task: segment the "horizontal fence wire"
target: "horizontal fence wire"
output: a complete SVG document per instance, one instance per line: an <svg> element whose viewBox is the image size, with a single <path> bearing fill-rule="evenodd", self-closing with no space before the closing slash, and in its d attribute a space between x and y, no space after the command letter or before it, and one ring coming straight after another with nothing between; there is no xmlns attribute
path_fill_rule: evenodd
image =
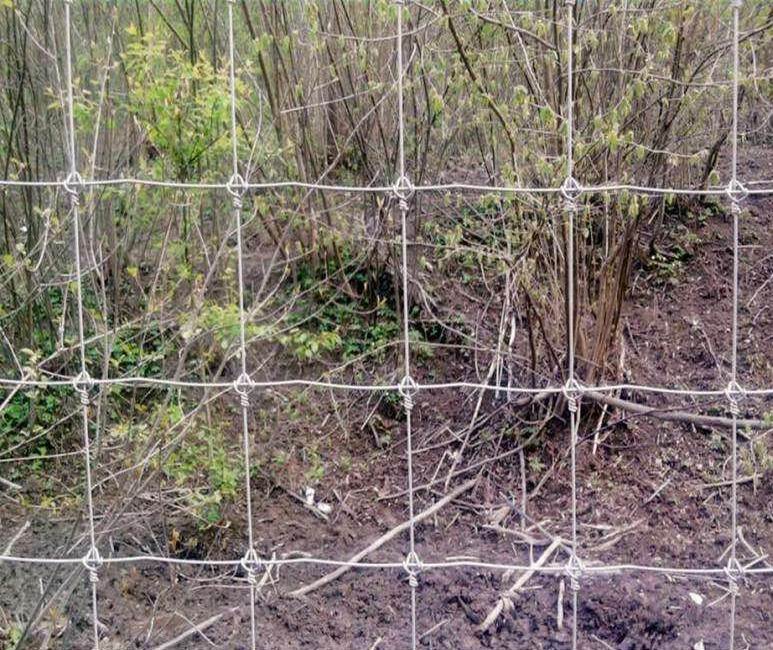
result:
<svg viewBox="0 0 773 650"><path fill-rule="evenodd" d="M625 183L583 185L578 183L576 191L582 194L620 193L625 192L658 195L674 195L714 197L725 196L729 191L727 186L714 186L703 188L651 186ZM355 185L316 183L300 181L251 182L245 181L242 187L248 192L283 189L300 189L359 194L395 194L395 185ZM488 193L534 195L544 194L563 195L565 188L561 186L531 187L450 182L431 184L418 184L412 187L413 193L421 193L450 191ZM198 182L182 182L136 178L110 178L106 179L84 179L79 182L82 189L117 186L152 187L185 190L229 190L229 181L208 183ZM27 180L1 179L0 186L9 188L18 187L60 188L65 189L71 186L67 180ZM746 187L748 195L773 195L773 180L758 180L753 185L771 185L771 187Z"/></svg>
<svg viewBox="0 0 773 650"><path fill-rule="evenodd" d="M89 383L94 386L135 386L204 389L240 389L239 379L214 381L179 380L159 377L128 376L124 377L89 377ZM632 383L601 384L593 385L579 383L572 389L579 394L608 393L620 391L631 391L645 393L689 397L716 397L727 396L727 387L707 388L684 388ZM565 385L549 385L542 387L510 385L467 381L423 382L417 380L413 387L415 391L462 390L479 390L522 395L565 394L567 389ZM401 383L351 383L309 379L287 379L283 380L251 380L250 388L267 388L272 389L301 387L360 392L384 392L401 390ZM68 387L81 387L81 376L59 377L50 379L26 379L0 378L0 386L42 389ZM773 387L744 387L743 394L752 397L773 396Z"/></svg>
<svg viewBox="0 0 773 650"><path fill-rule="evenodd" d="M650 573L668 575L701 576L726 576L725 567L690 567L637 564L595 564L588 562L583 567L583 572L600 575L628 573ZM467 559L443 561L422 561L422 570L467 569L486 569L508 571L532 571L536 573L554 574L566 572L566 564L529 564ZM265 568L300 565L315 565L370 570L405 570L404 560L378 562L338 560L338 559L308 556L302 557L260 559L260 565ZM100 559L103 565L123 565L147 562L171 565L203 567L239 567L243 565L243 558L217 559L195 559L168 557L148 554L121 557L107 556ZM0 562L24 564L61 565L78 565L83 563L83 559L78 557L43 557L0 555ZM759 576L773 575L773 566L743 568L744 574Z"/></svg>

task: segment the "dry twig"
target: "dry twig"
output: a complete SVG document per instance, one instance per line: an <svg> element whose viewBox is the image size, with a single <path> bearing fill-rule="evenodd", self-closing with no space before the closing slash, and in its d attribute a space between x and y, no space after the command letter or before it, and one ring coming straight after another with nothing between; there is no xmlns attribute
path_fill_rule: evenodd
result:
<svg viewBox="0 0 773 650"><path fill-rule="evenodd" d="M513 607L512 599L533 575L536 571L546 563L557 549L563 544L562 538L556 538L551 543L534 563L525 571L518 578L507 590L501 594L497 603L484 620L479 627L479 631L486 631L497 619L503 610L510 609Z"/></svg>
<svg viewBox="0 0 773 650"><path fill-rule="evenodd" d="M431 516L453 500L473 487L477 483L477 478L467 481L450 492L444 497L414 517L414 524L419 522ZM359 562L388 541L410 528L411 522L408 520L391 529L373 542L369 546L352 556L349 561L353 563ZM301 597L333 581L351 569L350 565L343 565L315 581L291 592L287 595L293 597Z"/></svg>

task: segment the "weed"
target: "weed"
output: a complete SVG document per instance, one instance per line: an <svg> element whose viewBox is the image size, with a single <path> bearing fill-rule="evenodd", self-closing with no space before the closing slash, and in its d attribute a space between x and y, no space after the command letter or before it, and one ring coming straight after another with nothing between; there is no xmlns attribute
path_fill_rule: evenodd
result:
<svg viewBox="0 0 773 650"><path fill-rule="evenodd" d="M271 461L277 468L283 468L287 463L289 459L289 454L282 450L278 450L273 454Z"/></svg>
<svg viewBox="0 0 773 650"><path fill-rule="evenodd" d="M228 446L222 430L219 426L209 426L196 423L178 447L163 461L157 460L156 465L160 470L165 479L179 487L189 510L197 520L199 528L206 529L214 525L221 525L223 518L222 507L224 503L233 501L238 496L243 476L243 468L239 456ZM141 438L147 435L147 430L142 427L129 428L130 433ZM167 418L172 422L179 420L180 410L176 406Z"/></svg>
<svg viewBox="0 0 773 650"><path fill-rule="evenodd" d="M532 474L539 475L545 470L546 466L542 460L538 456L534 455L529 457L528 463L529 469Z"/></svg>
<svg viewBox="0 0 773 650"><path fill-rule="evenodd" d="M14 650L21 640L24 632L24 625L20 623L14 623L5 629L0 629L0 642L2 642L2 650Z"/></svg>
<svg viewBox="0 0 773 650"><path fill-rule="evenodd" d="M326 470L323 459L316 448L313 447L307 451L307 462L309 463L309 467L304 474L306 481L309 485L318 485L324 477L326 472Z"/></svg>

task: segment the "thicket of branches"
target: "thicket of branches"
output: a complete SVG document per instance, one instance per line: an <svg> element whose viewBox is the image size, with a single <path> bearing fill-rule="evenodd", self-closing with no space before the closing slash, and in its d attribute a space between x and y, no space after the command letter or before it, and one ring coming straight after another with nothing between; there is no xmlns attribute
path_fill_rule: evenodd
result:
<svg viewBox="0 0 773 650"><path fill-rule="evenodd" d="M559 186L565 177L565 38L563 1L553 0L439 2L412 2L406 10L405 73L408 167L413 183L466 181L494 185ZM236 24L239 159L247 181L295 180L356 185L391 185L396 178L395 3L328 0L317 2L239 2ZM730 127L730 9L727 1L599 0L577 3L575 125L576 175L584 185L618 182L697 189L728 182L718 165ZM537 385L561 380L565 338L564 252L566 231L556 198L441 192L420 195L412 203L410 265L412 324L417 353L443 376ZM141 375L202 379L233 376L237 327L232 219L224 193L101 186L85 192L83 232L89 364L93 376ZM391 379L399 348L399 245L392 200L387 196L287 189L250 195L246 223L249 335L255 378L293 375ZM129 2L86 2L74 4L75 90L78 167L85 178L135 177L223 183L230 175L227 41L222 0L136 0ZM3 375L33 377L77 374L70 222L65 198L52 189L28 187L1 190ZM620 312L634 269L651 263L653 275L680 256L661 250L653 263L653 241L675 221L688 224L694 201L619 194L584 198L577 231L578 352L582 377L591 382L615 377ZM66 167L61 3L44 0L0 1L0 161L3 179L63 179ZM95 429L113 444L140 439L149 451L178 438L202 403L182 404L174 391L105 388ZM770 5L759 0L745 2L741 41L743 138L754 143L770 133ZM72 398L65 391L5 391L1 444L20 453L67 449L60 407ZM192 462L168 448L166 473L186 475ZM234 470L222 456L218 477L224 492L236 490Z"/></svg>

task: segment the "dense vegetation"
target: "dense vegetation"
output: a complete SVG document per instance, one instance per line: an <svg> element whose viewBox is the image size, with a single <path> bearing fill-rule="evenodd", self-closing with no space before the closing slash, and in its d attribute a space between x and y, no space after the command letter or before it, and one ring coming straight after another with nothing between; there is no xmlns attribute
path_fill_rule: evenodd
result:
<svg viewBox="0 0 773 650"><path fill-rule="evenodd" d="M494 185L559 186L565 176L565 38L563 1L555 0L438 0L405 8L407 162L414 183L463 181ZM238 155L248 181L298 180L358 185L390 185L396 177L395 4L389 1L245 2L236 11ZM727 1L598 0L576 3L576 175L585 185L633 181L645 185L700 188L728 183L718 161L730 129L730 13ZM112 186L89 190L84 197L84 284L90 371L93 376L147 376L202 380L234 376L238 327L232 219L225 193ZM325 376L374 381L394 380L399 350L399 241L390 197L284 189L252 194L245 204L250 360L256 377ZM481 379L540 385L560 379L564 352L564 227L556 199L439 192L416 197L411 216L411 316L416 353L439 378L458 379L476 372ZM76 135L80 170L86 178L134 177L223 183L230 175L228 64L223 0L135 0L74 3ZM692 225L714 207L681 198L616 194L584 197L577 234L578 346L583 378L591 382L614 377L621 304L636 269L666 284L675 278L693 243ZM51 189L27 187L0 190L2 221L2 373L7 376L46 377L77 374L70 221L65 197ZM196 514L204 528L221 520L221 505L239 493L241 468L228 449L238 444L226 418L211 414L214 395L112 386L101 392L92 432L111 472L128 471L142 484L144 461L177 491L167 497ZM62 3L45 0L0 1L0 175L11 180L62 179L67 168L63 73ZM33 457L7 474L12 479L35 473L51 454L68 453L79 446L70 389L3 391L0 449L5 456ZM743 135L748 143L769 137L771 7L762 0L745 2L741 42ZM61 491L54 471L40 489L58 507L81 498L78 492ZM320 481L325 469L313 445L303 451L305 481ZM279 451L256 472L275 471L288 461ZM275 414L265 411L257 418L267 437Z"/></svg>

